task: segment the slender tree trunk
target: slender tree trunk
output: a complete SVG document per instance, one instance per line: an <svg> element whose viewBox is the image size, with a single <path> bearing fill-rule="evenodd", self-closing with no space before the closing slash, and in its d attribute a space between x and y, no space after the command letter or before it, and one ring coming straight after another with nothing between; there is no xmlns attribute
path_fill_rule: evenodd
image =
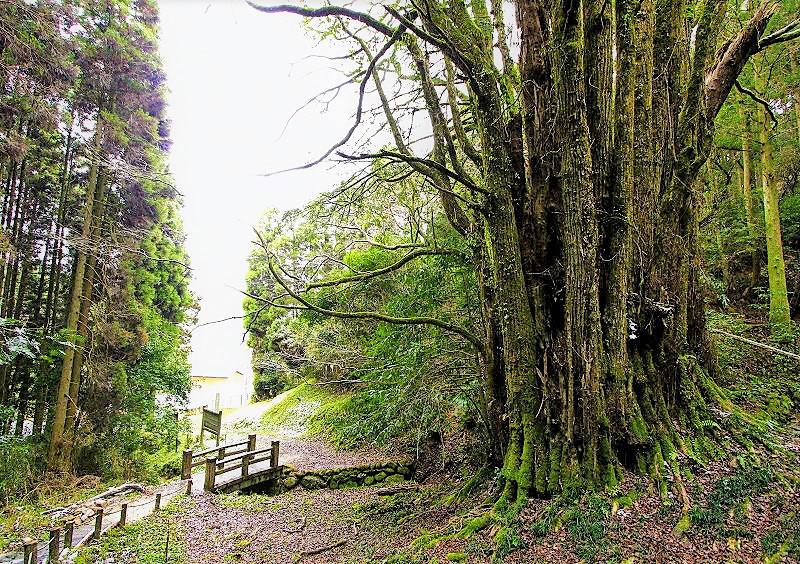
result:
<svg viewBox="0 0 800 564"><path fill-rule="evenodd" d="M71 371L70 396L73 400L67 407L65 427L65 434L70 443L76 430L78 401L83 367L87 349L90 345L90 338L89 317L96 278L97 256L98 243L105 210L105 197L108 178L106 170L101 168L99 173L89 236L86 242L92 249L86 261L86 272L84 276L81 298L79 317L77 328L81 344L74 352Z"/></svg>
<svg viewBox="0 0 800 564"><path fill-rule="evenodd" d="M800 77L800 55L798 55L798 50L795 50L790 56L792 71L798 81L793 93L794 97L794 112L796 120L796 131L798 140L798 144L800 147L800 79L797 78Z"/></svg>
<svg viewBox="0 0 800 564"><path fill-rule="evenodd" d="M751 287L757 286L760 280L761 264L761 255L758 242L758 229L754 209L754 197L752 189L752 122L749 110L740 104L739 113L743 124L742 135L742 197L746 214L746 219L751 249L751 266L752 270Z"/></svg>
<svg viewBox="0 0 800 564"><path fill-rule="evenodd" d="M71 466L72 443L66 440L67 408L78 399L71 395L72 369L75 348L69 347L65 350L56 396L48 459L48 465L52 470L69 471ZM84 280L88 255L79 247L76 252L75 265L68 308L66 329L73 336L77 335ZM95 193L97 189L99 161L96 155L90 168L86 192L87 198L84 210L84 222L82 232L82 241L86 243L91 233ZM98 120L94 143L95 155L99 154L102 136L102 121Z"/></svg>
<svg viewBox="0 0 800 564"><path fill-rule="evenodd" d="M775 176L773 157L773 147L770 133L771 129L770 115L762 109L759 127L759 132L761 144L761 179L763 194L766 240L767 244L767 264L769 284L769 321L772 330L779 332L789 324L791 319L787 288L781 229L778 186ZM766 84L762 72L757 72L756 78L757 88L762 92Z"/></svg>

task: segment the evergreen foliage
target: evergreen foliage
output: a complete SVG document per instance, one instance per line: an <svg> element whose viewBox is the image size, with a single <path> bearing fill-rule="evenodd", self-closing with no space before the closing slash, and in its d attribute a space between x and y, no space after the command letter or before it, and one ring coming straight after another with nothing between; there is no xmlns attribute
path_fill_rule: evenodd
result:
<svg viewBox="0 0 800 564"><path fill-rule="evenodd" d="M0 432L29 438L2 441L3 457L26 446L37 468L41 468L43 443L48 445L50 469L129 477L150 472L129 460L147 460L175 442L174 404L187 396L190 384L186 327L194 301L188 289L189 270L179 215L180 197L172 182L166 162L170 126L164 114L164 77L157 51L158 10L154 0L13 1L0 3L1 47L0 182L3 191L0 221L0 312L3 346L0 355Z"/></svg>

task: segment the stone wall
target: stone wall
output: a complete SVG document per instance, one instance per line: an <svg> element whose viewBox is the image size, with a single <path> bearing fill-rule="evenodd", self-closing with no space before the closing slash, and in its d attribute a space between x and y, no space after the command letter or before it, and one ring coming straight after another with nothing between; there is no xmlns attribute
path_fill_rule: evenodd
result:
<svg viewBox="0 0 800 564"><path fill-rule="evenodd" d="M281 483L282 491L287 491L299 486L309 490L324 489L336 489L362 486L385 485L400 483L411 478L414 470L412 462L385 462L352 467L299 471L290 466L285 467Z"/></svg>

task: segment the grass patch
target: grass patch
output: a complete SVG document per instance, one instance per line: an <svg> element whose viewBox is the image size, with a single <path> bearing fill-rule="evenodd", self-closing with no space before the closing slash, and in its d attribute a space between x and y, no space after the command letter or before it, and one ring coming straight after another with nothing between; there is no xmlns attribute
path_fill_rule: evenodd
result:
<svg viewBox="0 0 800 564"><path fill-rule="evenodd" d="M268 435L301 436L309 434L317 434L323 430L319 427L311 428L312 419L323 406L342 400L343 397L335 394L309 380L288 391L283 393L276 397L272 406L263 415L261 421L261 432Z"/></svg>
<svg viewBox="0 0 800 564"><path fill-rule="evenodd" d="M606 549L608 544L607 533L608 518L614 505L620 503L619 499L613 502L602 495L595 493L590 493L577 500L570 499L565 496L553 499L543 510L540 516L532 525L532 532L536 537L543 538L552 532L566 528L567 532L575 544L575 553L583 561L592 562L596 561L600 553Z"/></svg>
<svg viewBox="0 0 800 564"><path fill-rule="evenodd" d="M216 497L216 502L223 507L227 508L245 510L251 512L261 512L267 509L277 510L283 508L283 504L278 501L272 496L256 494L248 494L242 495L238 492L229 494L218 494Z"/></svg>
<svg viewBox="0 0 800 564"><path fill-rule="evenodd" d="M185 510L190 500L180 495L160 511L125 527L112 529L96 544L90 545L80 550L75 562L79 564L93 564L101 562L155 564L183 564L185 560L185 548L183 538L176 524L176 515Z"/></svg>
<svg viewBox="0 0 800 564"><path fill-rule="evenodd" d="M715 529L719 531L722 536L742 536L735 531L723 531L728 515L735 515L737 511L743 508L751 497L764 493L773 482L775 477L772 471L766 468L747 468L738 470L735 474L721 478L715 485L709 497L705 508L695 506L690 511L692 525L705 530Z"/></svg>

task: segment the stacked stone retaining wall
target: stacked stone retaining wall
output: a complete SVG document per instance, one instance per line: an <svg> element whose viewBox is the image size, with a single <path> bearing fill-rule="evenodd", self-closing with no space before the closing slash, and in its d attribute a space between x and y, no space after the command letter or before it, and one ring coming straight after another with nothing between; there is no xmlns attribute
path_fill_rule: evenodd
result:
<svg viewBox="0 0 800 564"><path fill-rule="evenodd" d="M325 489L337 489L364 486L385 485L395 484L411 479L414 469L412 462L384 462L352 467L311 470L297 470L290 466L285 467L281 481L282 490L286 491L299 487L310 490Z"/></svg>

